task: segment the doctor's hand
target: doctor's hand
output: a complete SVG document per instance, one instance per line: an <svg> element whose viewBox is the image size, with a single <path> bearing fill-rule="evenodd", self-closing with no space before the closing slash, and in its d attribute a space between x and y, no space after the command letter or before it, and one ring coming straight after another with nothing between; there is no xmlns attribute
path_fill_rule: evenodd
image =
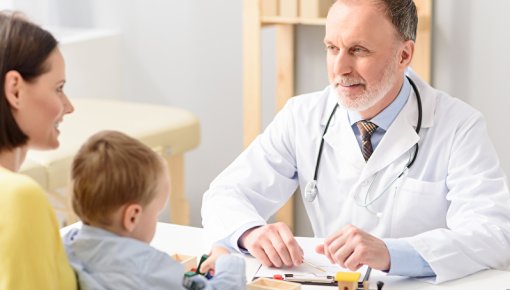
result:
<svg viewBox="0 0 510 290"><path fill-rule="evenodd" d="M324 240L324 244L318 245L315 249L317 253L325 255L333 264L337 264L352 271L355 271L365 264L374 269L385 271L389 270L390 266L390 257L388 249L383 241L351 225L349 225Z"/></svg>
<svg viewBox="0 0 510 290"><path fill-rule="evenodd" d="M265 225L247 230L239 239L239 245L249 251L251 255L252 255L264 265L270 267L297 266L303 263L304 257L303 251L297 242L289 228L286 224L279 222L278 223Z"/></svg>

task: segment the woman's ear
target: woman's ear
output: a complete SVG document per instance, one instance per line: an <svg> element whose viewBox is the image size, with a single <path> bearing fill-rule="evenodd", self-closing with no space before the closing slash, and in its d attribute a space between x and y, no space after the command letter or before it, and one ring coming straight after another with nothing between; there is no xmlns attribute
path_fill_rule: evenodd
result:
<svg viewBox="0 0 510 290"><path fill-rule="evenodd" d="M136 227L141 218L142 212L143 210L141 205L137 204L128 204L124 210L124 211L122 219L122 225L125 230L130 233L134 231Z"/></svg>
<svg viewBox="0 0 510 290"><path fill-rule="evenodd" d="M11 107L18 109L20 105L20 91L21 85L23 80L21 75L17 71L11 70L6 73L4 80L4 90L6 98Z"/></svg>

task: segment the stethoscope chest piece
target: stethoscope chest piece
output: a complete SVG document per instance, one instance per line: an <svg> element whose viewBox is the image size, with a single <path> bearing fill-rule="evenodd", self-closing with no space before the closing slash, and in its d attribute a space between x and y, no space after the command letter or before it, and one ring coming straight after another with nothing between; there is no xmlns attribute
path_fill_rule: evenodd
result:
<svg viewBox="0 0 510 290"><path fill-rule="evenodd" d="M308 202L313 202L315 199L318 193L317 185L317 181L316 180L312 180L306 184L304 196L305 201Z"/></svg>

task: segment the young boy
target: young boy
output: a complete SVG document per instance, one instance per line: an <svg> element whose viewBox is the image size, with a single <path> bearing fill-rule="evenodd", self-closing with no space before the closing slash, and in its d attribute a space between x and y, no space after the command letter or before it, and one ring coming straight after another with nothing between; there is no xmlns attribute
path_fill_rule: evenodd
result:
<svg viewBox="0 0 510 290"><path fill-rule="evenodd" d="M81 218L83 225L80 230L74 229L63 238L71 264L76 272L81 290L92 289L184 289L184 267L167 255L149 245L154 235L158 217L163 210L169 197L169 176L167 167L163 160L149 148L137 140L119 132L103 131L92 136L81 148L73 161L71 177L73 186L72 205L77 215ZM208 280L201 276L192 277L193 289L245 289L245 264L241 258L230 255L222 255L217 259L214 279ZM212 250L216 253L226 250L219 247ZM185 281L188 288L191 281Z"/></svg>

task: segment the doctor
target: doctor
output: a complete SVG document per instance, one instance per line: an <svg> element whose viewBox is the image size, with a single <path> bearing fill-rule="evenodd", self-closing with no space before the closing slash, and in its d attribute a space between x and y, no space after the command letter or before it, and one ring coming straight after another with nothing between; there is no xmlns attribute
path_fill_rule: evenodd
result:
<svg viewBox="0 0 510 290"><path fill-rule="evenodd" d="M423 277L437 283L457 278L488 268L505 269L510 263L510 194L495 151L488 137L485 123L480 113L461 101L431 87L408 69L413 57L417 23L416 7L411 0L338 0L332 6L327 17L324 42L327 52L327 66L330 84L325 90L295 97L289 101L263 133L224 171L214 180L203 198L202 214L204 227L213 240L226 240L235 248L249 252L265 265L282 266L298 265L303 262L303 253L288 227L283 223L267 224L266 220L285 204L299 185L315 235L326 240L315 248L332 262L353 270L365 265L397 275Z"/></svg>

